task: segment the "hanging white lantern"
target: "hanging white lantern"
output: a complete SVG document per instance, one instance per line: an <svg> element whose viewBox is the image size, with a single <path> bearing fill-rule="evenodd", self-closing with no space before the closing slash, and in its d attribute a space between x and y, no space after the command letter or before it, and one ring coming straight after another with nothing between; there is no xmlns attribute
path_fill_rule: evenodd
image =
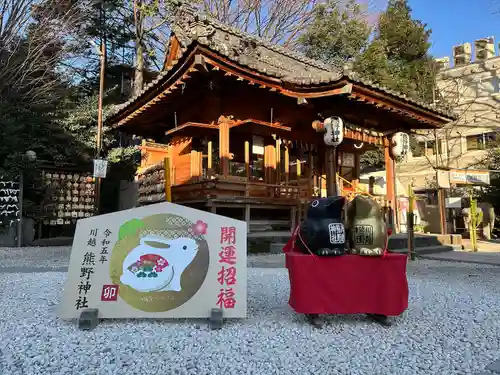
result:
<svg viewBox="0 0 500 375"><path fill-rule="evenodd" d="M410 149L410 139L408 134L403 132L397 132L392 136L391 141L391 154L395 157L405 157L409 153Z"/></svg>
<svg viewBox="0 0 500 375"><path fill-rule="evenodd" d="M344 128L343 120L339 117L330 117L324 120L324 125L325 131L324 138L324 142L327 146L331 146L335 147L342 143L343 140Z"/></svg>

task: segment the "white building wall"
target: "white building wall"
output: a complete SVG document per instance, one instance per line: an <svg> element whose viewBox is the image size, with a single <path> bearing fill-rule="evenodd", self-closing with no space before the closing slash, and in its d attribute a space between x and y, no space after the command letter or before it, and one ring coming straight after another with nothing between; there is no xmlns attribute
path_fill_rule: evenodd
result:
<svg viewBox="0 0 500 375"><path fill-rule="evenodd" d="M436 133L420 133L417 137L421 143L427 141L427 151L424 156L410 155L406 161L398 164L397 169L397 175L403 184L414 183L418 188L432 187L435 183L435 172L433 166L437 165L454 168L466 168L476 165L486 156L488 147L493 146L493 138L500 139L500 55L489 59L442 70L437 76L437 101L450 104L459 117L457 121L451 123ZM437 159L435 140L440 145Z"/></svg>

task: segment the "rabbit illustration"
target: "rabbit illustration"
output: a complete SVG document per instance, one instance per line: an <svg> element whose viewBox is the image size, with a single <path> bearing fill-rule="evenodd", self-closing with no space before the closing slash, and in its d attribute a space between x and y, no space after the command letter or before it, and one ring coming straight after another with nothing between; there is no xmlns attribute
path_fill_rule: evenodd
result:
<svg viewBox="0 0 500 375"><path fill-rule="evenodd" d="M173 277L169 284L164 287L161 291L174 291L178 292L181 291L181 276L185 269L189 266L196 256L198 249L198 244L194 239L183 237L166 241L170 245L166 258L173 269Z"/></svg>
<svg viewBox="0 0 500 375"><path fill-rule="evenodd" d="M174 274L173 269L168 262L169 250L170 246L167 239L155 236L146 236L140 239L139 245L130 252L123 261L122 275L120 279L121 283L130 287L140 292L151 292L158 291L166 286L172 279ZM145 259L149 257L154 259Z"/></svg>
<svg viewBox="0 0 500 375"><path fill-rule="evenodd" d="M181 291L181 275L193 260L197 253L198 247L197 242L192 239L184 237L173 239L168 239L156 236L146 236L140 239L140 244L128 254L123 263L122 275L120 280L123 284L127 285L140 292ZM150 261L140 262L146 256L156 256L161 257L162 265L155 264Z"/></svg>

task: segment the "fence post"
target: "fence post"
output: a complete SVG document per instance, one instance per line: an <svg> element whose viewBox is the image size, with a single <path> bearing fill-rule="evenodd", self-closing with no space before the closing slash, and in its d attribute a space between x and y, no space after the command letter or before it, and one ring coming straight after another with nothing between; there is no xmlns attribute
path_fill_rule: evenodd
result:
<svg viewBox="0 0 500 375"><path fill-rule="evenodd" d="M413 209L415 198L411 183L408 186L408 201L407 222L408 244L408 250L410 258L412 261L416 260L415 246L414 227L414 214Z"/></svg>
<svg viewBox="0 0 500 375"><path fill-rule="evenodd" d="M169 157L165 157L164 160L164 170L165 190L165 197L167 202L171 202L172 201L171 192L171 182L170 165L170 161Z"/></svg>

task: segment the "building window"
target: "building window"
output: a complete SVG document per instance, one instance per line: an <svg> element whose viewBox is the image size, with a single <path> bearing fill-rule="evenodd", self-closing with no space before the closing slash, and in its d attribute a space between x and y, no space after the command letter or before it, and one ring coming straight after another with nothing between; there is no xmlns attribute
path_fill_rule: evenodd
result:
<svg viewBox="0 0 500 375"><path fill-rule="evenodd" d="M471 135L466 137L467 149L468 151L489 149L497 146L497 134L493 132L488 133L479 134L475 135Z"/></svg>
<svg viewBox="0 0 500 375"><path fill-rule="evenodd" d="M425 155L425 156L429 157L435 155L435 141L429 140L431 141L425 141L417 142L412 152L414 157L420 157ZM441 147L440 148L439 153L442 153ZM441 146L440 141L439 144Z"/></svg>
<svg viewBox="0 0 500 375"><path fill-rule="evenodd" d="M446 145L445 141L441 140L439 140L437 144L438 146L438 154L443 155L447 153Z"/></svg>

